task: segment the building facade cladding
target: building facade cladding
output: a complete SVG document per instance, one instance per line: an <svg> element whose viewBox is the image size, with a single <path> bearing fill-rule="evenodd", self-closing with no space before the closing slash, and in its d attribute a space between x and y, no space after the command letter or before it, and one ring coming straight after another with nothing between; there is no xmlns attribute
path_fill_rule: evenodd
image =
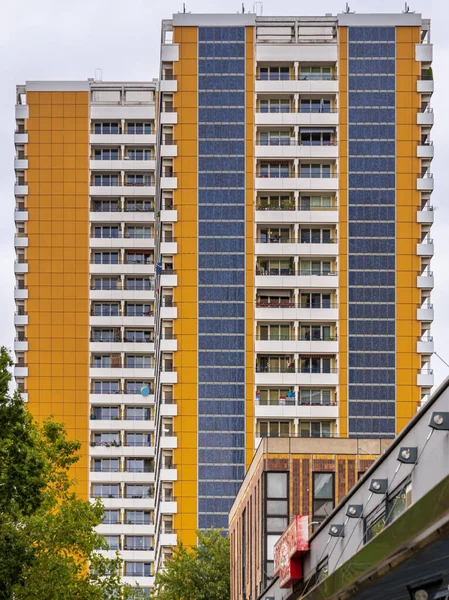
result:
<svg viewBox="0 0 449 600"><path fill-rule="evenodd" d="M227 527L228 513L244 475L245 467L245 259L245 198L245 27L198 27L198 322L198 524L200 528Z"/></svg>
<svg viewBox="0 0 449 600"><path fill-rule="evenodd" d="M243 600L247 598L257 598L270 583L273 572L273 546L289 524L291 515L309 515L310 522L321 522L344 497L388 445L388 440L375 439L365 440L329 440L325 453L316 440L305 439L277 440L266 438L262 442L257 451L230 512L229 531L231 547L231 600Z"/></svg>
<svg viewBox="0 0 449 600"><path fill-rule="evenodd" d="M348 436L394 436L396 432L396 344L395 340L396 302L396 246L395 242L396 168L396 103L395 86L396 76L395 27L348 27L348 288Z"/></svg>

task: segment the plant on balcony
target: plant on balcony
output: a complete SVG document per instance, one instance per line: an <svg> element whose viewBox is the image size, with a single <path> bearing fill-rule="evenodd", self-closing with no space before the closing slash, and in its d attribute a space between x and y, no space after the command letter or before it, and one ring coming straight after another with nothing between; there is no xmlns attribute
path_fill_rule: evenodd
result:
<svg viewBox="0 0 449 600"><path fill-rule="evenodd" d="M0 587L0 598L7 600L26 600L58 598L58 600L103 600L107 598L131 599L131 587L120 584L119 571L121 564L120 558L106 559L96 551L107 548L104 538L96 533L95 529L103 520L104 511L100 501L91 503L80 498L75 493L71 470L79 458L80 442L68 440L63 425L48 419L40 426L36 424L18 392L8 393L11 376L8 370L13 363L5 347L0 348Z"/></svg>

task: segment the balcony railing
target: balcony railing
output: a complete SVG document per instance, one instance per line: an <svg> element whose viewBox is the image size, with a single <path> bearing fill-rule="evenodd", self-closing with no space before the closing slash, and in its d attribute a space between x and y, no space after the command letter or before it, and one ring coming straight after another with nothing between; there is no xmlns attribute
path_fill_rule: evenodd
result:
<svg viewBox="0 0 449 600"><path fill-rule="evenodd" d="M323 146L337 146L338 144L337 140L331 140L309 141L299 140L292 138L281 138L279 139L260 139L257 141L257 145L262 146Z"/></svg>
<svg viewBox="0 0 449 600"><path fill-rule="evenodd" d="M267 300L256 299L256 308L294 308L317 309L325 309L338 308L338 304L331 302L313 303L313 304L302 302L297 303L292 300L269 301Z"/></svg>
<svg viewBox="0 0 449 600"><path fill-rule="evenodd" d="M289 373L312 374L334 374L338 372L337 369L329 368L329 369L306 367L297 367L294 365L285 366L281 365L256 365L256 373Z"/></svg>
<svg viewBox="0 0 449 600"><path fill-rule="evenodd" d="M308 110L303 107L300 107L296 110L294 106L288 106L282 105L278 106L274 105L267 108L260 106L256 109L256 113L267 114L338 114L338 108L312 108Z"/></svg>
<svg viewBox="0 0 449 600"><path fill-rule="evenodd" d="M265 237L267 236L256 238L256 243L265 243L269 244L273 243L280 244L296 243L305 244L333 244L337 242L337 238L333 237L328 239L306 239L303 237L294 238L296 237L283 238L280 236L274 235L276 236Z"/></svg>
<svg viewBox="0 0 449 600"><path fill-rule="evenodd" d="M256 268L256 275L263 276L292 276L296 275L301 276L336 276L338 273L335 271L330 271L326 269L317 270L313 269L300 269L296 270L292 268L281 269L271 268Z"/></svg>
<svg viewBox="0 0 449 600"><path fill-rule="evenodd" d="M321 341L330 342L337 341L337 336L327 336L313 337L301 335L295 335L291 333L286 335L275 334L271 334L267 336L257 335L256 339L260 341L309 341L307 342Z"/></svg>
<svg viewBox="0 0 449 600"><path fill-rule="evenodd" d="M337 401L328 401L316 402L304 401L300 399L296 399L295 397L287 397L284 399L279 399L275 400L269 399L265 400L256 398L256 404L260 406L327 406L325 407L333 406L337 406Z"/></svg>

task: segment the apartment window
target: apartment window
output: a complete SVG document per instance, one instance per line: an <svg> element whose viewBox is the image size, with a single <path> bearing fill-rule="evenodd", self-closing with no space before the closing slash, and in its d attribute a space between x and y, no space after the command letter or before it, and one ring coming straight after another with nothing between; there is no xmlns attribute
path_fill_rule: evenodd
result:
<svg viewBox="0 0 449 600"><path fill-rule="evenodd" d="M301 260L300 265L300 275L327 275L331 274L331 262L329 261L312 260L312 261L307 260L305 261Z"/></svg>
<svg viewBox="0 0 449 600"><path fill-rule="evenodd" d="M314 98L310 99L304 98L300 98L300 112L305 113L330 113L331 109L331 101L327 99Z"/></svg>
<svg viewBox="0 0 449 600"><path fill-rule="evenodd" d="M259 104L259 108L260 112L265 113L287 113L291 112L291 103L290 99L261 99Z"/></svg>
<svg viewBox="0 0 449 600"><path fill-rule="evenodd" d="M136 238L138 239L147 238L149 239L153 237L153 231L151 227L145 226L128 226L126 230L125 237L130 238Z"/></svg>
<svg viewBox="0 0 449 600"><path fill-rule="evenodd" d="M265 178L286 178L290 177L293 170L293 165L291 165L287 162L274 162L268 163L263 161L260 165L259 170L258 177Z"/></svg>
<svg viewBox="0 0 449 600"><path fill-rule="evenodd" d="M272 243L287 243L293 240L293 231L289 228L271 227L269 228L264 228L259 230L259 241L263 243L269 242Z"/></svg>
<svg viewBox="0 0 449 600"><path fill-rule="evenodd" d="M129 433L129 431L126 435L126 446L143 447L152 446L152 438L151 434L138 432Z"/></svg>
<svg viewBox="0 0 449 600"><path fill-rule="evenodd" d="M109 550L119 550L120 548L120 538L119 536L109 535L105 535L107 536L103 536L105 541L106 541Z"/></svg>
<svg viewBox="0 0 449 600"><path fill-rule="evenodd" d="M115 394L119 392L119 381L93 381L93 394Z"/></svg>
<svg viewBox="0 0 449 600"><path fill-rule="evenodd" d="M136 421L147 420L151 420L151 409L146 407L127 406L125 410L126 420Z"/></svg>
<svg viewBox="0 0 449 600"><path fill-rule="evenodd" d="M313 228L311 229L307 228L301 228L300 233L300 243L331 243L331 229Z"/></svg>
<svg viewBox="0 0 449 600"><path fill-rule="evenodd" d="M153 306L150 304L140 304L126 303L126 316L138 317L147 316L153 316Z"/></svg>
<svg viewBox="0 0 449 600"><path fill-rule="evenodd" d="M269 577L273 576L274 556L274 545L287 527L289 514L288 473L282 472L268 472L266 475L266 521L265 525L266 539L266 550L265 554L266 562L266 571Z"/></svg>
<svg viewBox="0 0 449 600"><path fill-rule="evenodd" d="M145 381L147 382L141 381L127 381L126 384L126 392L129 394L138 394L140 395L142 386L143 387L147 387L149 388L151 393L153 393L153 386L151 382Z"/></svg>
<svg viewBox="0 0 449 600"><path fill-rule="evenodd" d="M151 563L135 562L125 561L124 566L125 576L144 577L151 577Z"/></svg>
<svg viewBox="0 0 449 600"><path fill-rule="evenodd" d="M261 389L256 392L256 399L260 405L295 405L295 393L289 388L270 388L268 389Z"/></svg>
<svg viewBox="0 0 449 600"><path fill-rule="evenodd" d="M94 264L119 264L119 251L114 251L112 252L94 252Z"/></svg>
<svg viewBox="0 0 449 600"><path fill-rule="evenodd" d="M144 278L140 278L126 277L126 290L141 290L139 291L147 290L147 291L152 289L151 280Z"/></svg>
<svg viewBox="0 0 449 600"><path fill-rule="evenodd" d="M125 536L125 542L124 549L129 550L133 550L137 551L144 550L148 551L153 549L151 538L150 536L132 536L127 535L129 536Z"/></svg>
<svg viewBox="0 0 449 600"><path fill-rule="evenodd" d="M125 330L125 342L144 343L149 343L153 341L153 332L150 330Z"/></svg>
<svg viewBox="0 0 449 600"><path fill-rule="evenodd" d="M120 496L119 494L120 488L119 484L94 484L92 489L92 493L93 497L98 498L119 498Z"/></svg>
<svg viewBox="0 0 449 600"><path fill-rule="evenodd" d="M332 436L332 423L329 421L305 421L301 420L299 426L299 433L300 437L315 438L328 438Z"/></svg>
<svg viewBox="0 0 449 600"><path fill-rule="evenodd" d="M136 251L132 251L128 250L125 256L125 260L126 264L153 264L153 252Z"/></svg>
<svg viewBox="0 0 449 600"><path fill-rule="evenodd" d="M335 504L335 492L334 473L327 473L313 472L313 491L312 520L321 522L325 520L328 515L332 512Z"/></svg>
<svg viewBox="0 0 449 600"><path fill-rule="evenodd" d="M95 122L94 125L94 134L120 134L121 130L119 122Z"/></svg>
<svg viewBox="0 0 449 600"><path fill-rule="evenodd" d="M370 540L383 530L386 526L392 522L410 506L412 502L412 486L410 476L405 481L400 484L395 490L388 495L387 499L381 502L365 519L365 527L364 540L366 544Z"/></svg>
<svg viewBox="0 0 449 600"><path fill-rule="evenodd" d="M331 364L332 359L329 357L308 357L300 356L300 373L331 373Z"/></svg>
<svg viewBox="0 0 449 600"><path fill-rule="evenodd" d="M280 259L260 260L257 266L257 274L264 275L294 275L293 260L287 258L285 259Z"/></svg>
<svg viewBox="0 0 449 600"><path fill-rule="evenodd" d="M127 133L135 135L148 134L152 134L153 128L151 122L128 122L127 125Z"/></svg>
<svg viewBox="0 0 449 600"><path fill-rule="evenodd" d="M364 542L366 543L368 542L385 528L387 521L386 504L383 502L378 506L365 518L364 525L365 525Z"/></svg>
<svg viewBox="0 0 449 600"><path fill-rule="evenodd" d="M118 458L108 459L94 459L94 472L120 472L120 462Z"/></svg>
<svg viewBox="0 0 449 600"><path fill-rule="evenodd" d="M271 340L275 341L286 340L291 340L291 332L289 324L274 324L272 325L260 325L259 333L260 340Z"/></svg>
<svg viewBox="0 0 449 600"><path fill-rule="evenodd" d="M120 522L120 511L118 510L105 510L104 513L103 524L119 524Z"/></svg>
<svg viewBox="0 0 449 600"><path fill-rule="evenodd" d="M144 355L126 355L125 364L126 368L146 368L150 369L153 368L153 357Z"/></svg>
<svg viewBox="0 0 449 600"><path fill-rule="evenodd" d="M119 160L119 148L102 148L98 149L98 148L94 150L93 156L95 160Z"/></svg>
<svg viewBox="0 0 449 600"><path fill-rule="evenodd" d="M258 307L288 308L291 308L295 306L294 300L290 296L290 292L275 292L265 291L256 297L256 302Z"/></svg>
<svg viewBox="0 0 449 600"><path fill-rule="evenodd" d="M299 401L300 405L331 405L332 401L332 390L328 389L311 389L301 388L299 395Z"/></svg>
<svg viewBox="0 0 449 600"><path fill-rule="evenodd" d="M134 473L148 473L153 472L153 461L148 459L138 458L127 458L126 461L126 471Z"/></svg>
<svg viewBox="0 0 449 600"><path fill-rule="evenodd" d="M95 316L119 316L120 312L120 307L119 303L97 303L97 302L93 304L92 314Z"/></svg>
<svg viewBox="0 0 449 600"><path fill-rule="evenodd" d="M302 128L300 131L300 141L301 145L310 145L315 146L330 145L332 142L333 130L325 129L314 129L310 128L304 129Z"/></svg>
<svg viewBox="0 0 449 600"><path fill-rule="evenodd" d="M94 174L93 181L93 185L102 187L115 186L119 185L119 174Z"/></svg>
<svg viewBox="0 0 449 600"><path fill-rule="evenodd" d="M125 523L135 525L151 525L151 517L150 513L142 510L126 510L125 515Z"/></svg>
<svg viewBox="0 0 449 600"><path fill-rule="evenodd" d="M328 210L333 208L333 200L331 196L300 196L300 210Z"/></svg>
<svg viewBox="0 0 449 600"><path fill-rule="evenodd" d="M263 132L263 131L259 133L259 145L266 146L289 146L291 143L291 135L289 131L279 131Z"/></svg>
<svg viewBox="0 0 449 600"><path fill-rule="evenodd" d="M120 234L120 228L118 225L106 226L99 226L94 227L93 233L95 238L119 238Z"/></svg>
<svg viewBox="0 0 449 600"><path fill-rule="evenodd" d="M140 499L145 498L149 498L153 497L153 487L149 485L139 484L126 484L125 489L125 497L128 498Z"/></svg>
<svg viewBox="0 0 449 600"><path fill-rule="evenodd" d="M118 406L103 406L101 407L94 407L92 415L94 419L99 420L118 420L120 417L120 410Z"/></svg>
<svg viewBox="0 0 449 600"><path fill-rule="evenodd" d="M153 152L151 149L137 148L128 148L126 154L126 158L129 160L140 160L138 161L147 160L153 160Z"/></svg>
<svg viewBox="0 0 449 600"><path fill-rule="evenodd" d="M301 308L331 308L331 293L302 293L300 302Z"/></svg>
<svg viewBox="0 0 449 600"><path fill-rule="evenodd" d="M300 66L300 80L328 80L332 79L331 67L317 66Z"/></svg>
<svg viewBox="0 0 449 600"><path fill-rule="evenodd" d="M91 287L95 290L116 290L120 289L120 280L116 278L100 277L93 278Z"/></svg>
<svg viewBox="0 0 449 600"><path fill-rule="evenodd" d="M300 163L300 178L330 178L332 175L332 167L330 164L312 163Z"/></svg>
<svg viewBox="0 0 449 600"><path fill-rule="evenodd" d="M309 324L305 325L301 325L300 330L300 340L311 341L315 340L318 341L328 341L332 339L331 334L331 325L318 325Z"/></svg>
<svg viewBox="0 0 449 600"><path fill-rule="evenodd" d="M92 364L93 368L111 368L111 357L108 355L98 355L93 357Z"/></svg>
<svg viewBox="0 0 449 600"><path fill-rule="evenodd" d="M290 80L290 68L287 66L268 66L266 67L260 67L259 72L259 80Z"/></svg>
<svg viewBox="0 0 449 600"><path fill-rule="evenodd" d="M92 445L97 446L114 447L118 447L120 444L120 436L119 432L95 432L92 437Z"/></svg>
<svg viewBox="0 0 449 600"><path fill-rule="evenodd" d="M291 196L287 195L272 195L268 196L259 196L257 208L259 210L294 210L295 204L294 200Z"/></svg>
<svg viewBox="0 0 449 600"><path fill-rule="evenodd" d="M127 186L152 186L152 176L141 173L136 174L126 174L126 178L125 180Z"/></svg>
<svg viewBox="0 0 449 600"><path fill-rule="evenodd" d="M92 205L92 212L120 212L120 204L118 200L93 200Z"/></svg>
<svg viewBox="0 0 449 600"><path fill-rule="evenodd" d="M259 437L289 437L291 432L291 425L290 421L259 421L258 424L259 433Z"/></svg>
<svg viewBox="0 0 449 600"><path fill-rule="evenodd" d="M149 199L125 199L125 210L128 212L154 212L154 201Z"/></svg>

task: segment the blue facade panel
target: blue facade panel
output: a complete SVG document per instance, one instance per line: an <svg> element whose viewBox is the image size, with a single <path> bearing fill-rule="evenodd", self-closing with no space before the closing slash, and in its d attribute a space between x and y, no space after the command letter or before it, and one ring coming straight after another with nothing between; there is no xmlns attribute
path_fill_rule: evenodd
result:
<svg viewBox="0 0 449 600"><path fill-rule="evenodd" d="M238 491L245 471L245 199L245 27L199 27L198 87L199 91L198 126L198 320L199 337L198 368L198 522L200 528L227 527L228 513Z"/></svg>
<svg viewBox="0 0 449 600"><path fill-rule="evenodd" d="M395 433L395 385L396 381L395 328L395 279L396 262L395 189L396 185L395 110L395 27L349 27L348 32L348 208L348 351L348 432L350 437L393 437Z"/></svg>

